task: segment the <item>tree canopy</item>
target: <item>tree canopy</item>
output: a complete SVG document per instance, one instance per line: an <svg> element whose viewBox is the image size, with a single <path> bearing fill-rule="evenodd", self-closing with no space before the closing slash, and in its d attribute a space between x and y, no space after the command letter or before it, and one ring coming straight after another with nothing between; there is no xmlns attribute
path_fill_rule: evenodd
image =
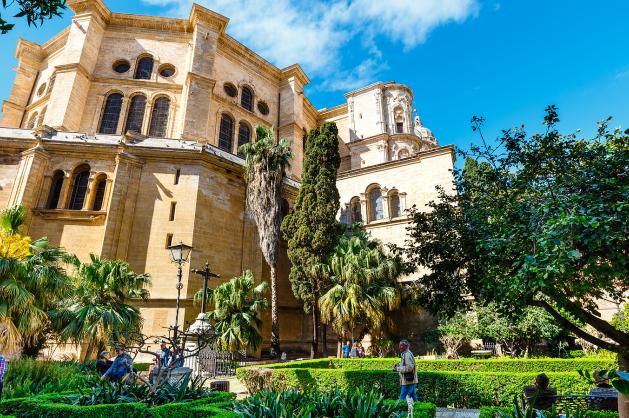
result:
<svg viewBox="0 0 629 418"><path fill-rule="evenodd" d="M545 132L528 136L523 127L503 131L495 146L488 145L482 133L483 118L472 118L473 129L479 132L482 144L471 148L470 152L458 151L466 159L464 169L454 171L454 190L440 190L438 201L431 202L427 211L422 208L413 208L409 239L404 249L405 256L414 264L427 267L429 272L423 275L415 289L418 300L431 311L448 315L467 304L470 295L483 304L494 302L502 313L513 316L523 313L526 306L536 306L544 309L563 327L580 337L602 348L621 353L619 359L629 365L629 335L600 318L596 301L602 298L623 303L629 289L629 132L608 128L609 119L599 123L595 138L583 139L577 134L561 134L557 128L559 120L556 108L550 105L544 118ZM580 328L576 322L586 323L606 337L600 338Z"/></svg>
<svg viewBox="0 0 629 418"><path fill-rule="evenodd" d="M2 0L2 6L5 10L9 7L16 6L18 13L12 17L19 18L25 17L27 21L28 26L35 26L43 24L44 20L49 20L56 16L60 17L63 11L66 7L66 0ZM0 33L5 34L13 28L15 24L9 22L5 20L0 15Z"/></svg>

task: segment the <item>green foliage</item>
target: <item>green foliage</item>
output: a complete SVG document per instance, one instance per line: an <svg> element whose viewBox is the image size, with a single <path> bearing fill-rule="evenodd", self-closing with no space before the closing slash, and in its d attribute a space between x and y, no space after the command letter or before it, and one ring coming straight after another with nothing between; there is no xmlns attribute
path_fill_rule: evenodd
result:
<svg viewBox="0 0 629 418"><path fill-rule="evenodd" d="M24 206L20 205L15 205L17 206L10 207L4 210L0 215L0 227L1 229L13 234L18 233L20 227L23 223L25 219L25 210Z"/></svg>
<svg viewBox="0 0 629 418"><path fill-rule="evenodd" d="M329 262L329 268L332 274L330 289L320 297L319 303L323 321L332 325L339 335L347 335L354 329L378 335L391 323L387 314L401 306L402 289L397 279L403 272L403 263L400 257L387 253L377 242L370 240L363 230L354 231L348 236L343 236Z"/></svg>
<svg viewBox="0 0 629 418"><path fill-rule="evenodd" d="M8 361L8 368L4 378L4 383L3 398L5 399L25 397L34 395L75 390L86 386L90 373L86 373L79 363L71 362L63 362L41 361L30 359L21 359Z"/></svg>
<svg viewBox="0 0 629 418"><path fill-rule="evenodd" d="M479 418L495 418L505 416L511 417L514 409L513 407L494 407L484 406L480 408L480 413ZM578 416L581 418L618 418L619 416L618 412L608 411L597 411L585 410L578 413L583 414ZM555 417L546 415L547 418L558 418L560 417Z"/></svg>
<svg viewBox="0 0 629 418"><path fill-rule="evenodd" d="M19 418L38 418L42 417L51 418L182 418L186 417L197 418L213 417L222 418L234 418L238 415L230 411L235 394L223 392L212 392L202 399L186 402L174 402L159 406L151 407L144 403L137 403L105 404L89 406L80 406L64 403L64 395L45 395L0 402L0 413L12 414Z"/></svg>
<svg viewBox="0 0 629 418"><path fill-rule="evenodd" d="M268 290L268 283L262 282L256 287L253 274L250 270L245 270L241 276L232 278L229 282L224 283L215 289L208 289L208 301L215 309L208 313L209 320L213 323L216 330L220 335L218 342L222 349L229 350L236 350L246 348L251 348L255 351L262 343L262 337L259 331L262 322L258 314L263 310L268 309L268 301L261 296ZM195 302L202 299L202 289L195 296Z"/></svg>
<svg viewBox="0 0 629 418"><path fill-rule="evenodd" d="M452 317L448 318L438 326L437 330L439 334L439 339L446 350L446 353L449 358L458 356L458 351L464 343L468 343L474 338L478 336L478 329L477 316L472 312L457 312Z"/></svg>
<svg viewBox="0 0 629 418"><path fill-rule="evenodd" d="M589 382L591 384L596 384L598 379L599 380L609 381L621 394L629 395L629 372L626 372L614 370L598 370L591 374L588 370L578 370L579 375Z"/></svg>
<svg viewBox="0 0 629 418"><path fill-rule="evenodd" d="M620 312L616 312L613 316L611 323L615 328L622 331L625 330L629 330L629 303L625 303L622 308Z"/></svg>
<svg viewBox="0 0 629 418"><path fill-rule="evenodd" d="M61 17L63 11L66 7L65 0L15 0L19 12L13 17L17 18L26 17L28 26L35 26L43 24L44 20L50 19L56 16ZM15 24L9 23L0 17L0 33L5 34L13 28ZM6 9L8 4L11 5L15 2L7 2L7 0L2 0L2 7Z"/></svg>
<svg viewBox="0 0 629 418"><path fill-rule="evenodd" d="M625 250L629 247L629 177L626 170L629 157L629 133L607 130L607 121L601 123L595 138L589 140L560 134L557 129L558 118L555 106L547 108L545 133L528 136L522 128L504 131L496 148L483 143L481 147L473 146L469 154L461 152L466 159L465 168L455 173L456 194L441 189L439 200L430 204L430 210L413 209L410 237L404 252L409 260L426 271L415 288L418 302L433 312L451 314L454 308L467 305L468 300L460 296L469 293L480 303L495 302L501 313L516 317L527 306L540 306L552 315L559 325L598 346L612 351L621 352L629 346L629 334L617 330L599 317L595 301L605 294L621 302L629 289L629 259ZM611 343L579 329L577 321L588 324L608 337ZM474 129L480 132L483 120L475 117L472 122ZM576 321L561 313L568 312Z"/></svg>
<svg viewBox="0 0 629 418"><path fill-rule="evenodd" d="M305 141L305 149L304 162L301 179L301 184L293 211L286 216L282 224L282 231L288 245L287 253L291 263L291 269L289 277L294 295L303 302L305 311L310 312L318 309L317 302L321 294L329 288L329 276L324 266L336 247L341 228L336 218L340 205L340 197L336 185L336 180L340 159L338 143L338 132L335 122L326 122L321 126L310 131ZM318 312L315 312L314 320L318 322ZM313 341L316 345L316 334ZM313 328L318 329L318 323Z"/></svg>
<svg viewBox="0 0 629 418"><path fill-rule="evenodd" d="M406 402L388 401L374 391L348 390L350 391L328 390L320 392L311 392L294 389L288 389L283 391L275 391L263 390L235 404L234 411L246 418L271 417L277 418L308 417L339 417L384 418L405 416ZM414 408L415 417L430 418L435 416L436 409L434 405L423 403L417 403Z"/></svg>
<svg viewBox="0 0 629 418"><path fill-rule="evenodd" d="M105 260L91 254L89 263L83 263L75 256L70 257L69 261L76 268L75 291L59 308L51 312L54 327L59 333L61 341L70 341L76 343L88 343L87 359L95 352L122 338L123 332L135 330L139 332L142 320L139 309L128 303L133 298L148 299L149 294L145 287L150 284L150 276L146 274L138 274L132 271L128 263L120 260Z"/></svg>
<svg viewBox="0 0 629 418"><path fill-rule="evenodd" d="M416 360L416 367L418 371L418 396L424 401L433 403L440 406L449 406L472 408L489 405L510 406L514 396L521 394L524 387L533 384L537 374L544 372L549 376L552 386L557 388L558 392L564 394L587 393L592 385L580 379L575 371L583 367L591 369L613 365L613 361L585 359L507 359L489 360L464 359L460 360ZM324 391L337 386L341 390L360 387L376 390L387 398L396 398L399 393L399 375L391 371L393 364L400 362L396 357L387 359L332 359L310 360L265 366L270 374L265 388L279 390L294 387ZM255 368L248 367L237 369L237 376L242 381L256 378L255 374L247 372Z"/></svg>

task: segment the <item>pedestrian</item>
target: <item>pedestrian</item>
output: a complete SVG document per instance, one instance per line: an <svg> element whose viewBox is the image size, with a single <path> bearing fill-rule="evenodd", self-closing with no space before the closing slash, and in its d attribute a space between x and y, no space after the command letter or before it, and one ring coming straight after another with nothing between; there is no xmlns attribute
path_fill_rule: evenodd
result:
<svg viewBox="0 0 629 418"><path fill-rule="evenodd" d="M358 352L358 348L357 343L353 343L352 346L349 356L351 358L357 358L359 357Z"/></svg>
<svg viewBox="0 0 629 418"><path fill-rule="evenodd" d="M158 352L159 362L158 366L161 367L167 367L169 364L171 360L172 354L171 350L169 349L166 343L161 343L160 348Z"/></svg>
<svg viewBox="0 0 629 418"><path fill-rule="evenodd" d="M358 357L360 358L364 358L365 356L365 350L362 344L362 343L359 342L358 345Z"/></svg>
<svg viewBox="0 0 629 418"><path fill-rule="evenodd" d="M0 400L2 399L3 385L3 380L5 373L7 369L7 363L5 358L0 353Z"/></svg>
<svg viewBox="0 0 629 418"><path fill-rule="evenodd" d="M99 359L96 364L96 368L99 375L102 376L107 372L113 363L114 362L109 359L110 355L108 351L102 351L99 356Z"/></svg>
<svg viewBox="0 0 629 418"><path fill-rule="evenodd" d="M399 399L405 401L409 396L414 402L418 400L416 392L417 376L414 357L410 349L410 344L407 339L399 342L399 349L401 358L401 362L393 367L394 371L399 371L401 388Z"/></svg>
<svg viewBox="0 0 629 418"><path fill-rule="evenodd" d="M171 369L183 367L184 365L184 356L183 352L181 348L176 348L171 362L169 366Z"/></svg>
<svg viewBox="0 0 629 418"><path fill-rule="evenodd" d="M342 357L344 358L348 358L351 350L350 342L348 341L346 341L344 345L341 347L342 353Z"/></svg>
<svg viewBox="0 0 629 418"><path fill-rule="evenodd" d="M133 361L130 355L125 351L123 347L119 347L115 349L117 355L112 364L110 368L105 372L101 378L101 380L108 379L115 381L119 381L134 370L132 368Z"/></svg>

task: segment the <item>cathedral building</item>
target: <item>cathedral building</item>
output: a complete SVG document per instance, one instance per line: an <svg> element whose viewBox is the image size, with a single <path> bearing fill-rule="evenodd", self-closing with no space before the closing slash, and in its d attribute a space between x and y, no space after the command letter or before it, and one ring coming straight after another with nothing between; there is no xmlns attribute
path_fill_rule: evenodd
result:
<svg viewBox="0 0 629 418"><path fill-rule="evenodd" d="M194 247L189 262L184 266L181 317L192 322L199 310L191 300L202 285L201 278L190 271L207 263L222 279L211 279L211 288L250 268L257 280L269 280L269 270L259 249L256 227L245 206L244 158L238 154L238 146L253 140L256 125L272 128L281 137L292 141L293 158L284 187L283 213L290 210L300 187L304 133L328 120L338 124L342 161L337 183L341 198L340 218L345 222L362 221L371 235L385 243L404 243L408 220L405 210L416 204L419 209L436 197L435 186L451 186L454 153L452 146L439 146L432 134L414 114L412 90L399 83L377 83L346 94L346 102L333 108L317 110L303 93L310 80L298 64L283 68L276 67L224 32L229 19L194 3L187 19L152 17L111 12L101 0L67 0L67 5L75 13L70 26L42 45L20 39L15 52L18 60L15 80L9 97L3 102L0 126L0 209L20 204L29 209L25 232L34 237L48 236L49 241L86 261L90 254L128 261L134 270L151 274L150 302L139 302L147 334L158 335L175 322L177 267L170 261L168 246L179 241ZM310 319L292 293L288 277L290 267L284 247L279 260L280 329L283 351L307 350L310 337ZM418 315L405 324L404 334L418 339L430 316ZM263 336L270 338L270 322L265 312Z"/></svg>

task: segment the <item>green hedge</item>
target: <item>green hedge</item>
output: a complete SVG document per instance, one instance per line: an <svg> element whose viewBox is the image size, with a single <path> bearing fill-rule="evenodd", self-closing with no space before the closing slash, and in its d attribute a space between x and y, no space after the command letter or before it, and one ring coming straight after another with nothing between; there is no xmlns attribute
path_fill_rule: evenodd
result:
<svg viewBox="0 0 629 418"><path fill-rule="evenodd" d="M419 372L417 392L422 401L434 403L439 406L448 406L472 408L483 406L510 406L515 395L521 394L525 386L533 384L537 373L513 373L499 372L493 373L471 372ZM273 368L270 383L273 388L280 390L290 387L300 387L306 389L328 390L335 387L346 389L357 387L375 388L387 398L396 399L399 393L399 375L393 371L371 370L285 368ZM575 373L547 373L551 381L551 385L561 394L587 393L591 386ZM245 380L245 374L243 370L238 372L239 378Z"/></svg>
<svg viewBox="0 0 629 418"><path fill-rule="evenodd" d="M28 398L13 399L0 402L0 413L8 413L13 414L18 418L38 418L42 417L51 418L164 418L203 417L234 418L238 415L226 409L231 407L235 394L222 392L214 392L208 398L190 402L163 405L150 408L145 403L130 403L84 406L78 406L60 403L64 395L46 395Z"/></svg>
<svg viewBox="0 0 629 418"><path fill-rule="evenodd" d="M570 359L551 358L529 359L515 358L517 359L501 358L484 360L474 359L446 360L423 360L417 359L416 364L417 370L429 372L440 371L465 371L488 372L544 373L553 372L575 372L576 370L615 369L618 363L611 359L588 358ZM335 358L297 361L285 363L278 363L266 366L268 368L279 369L302 368L329 369L331 364L334 369L361 370L391 370L393 365L399 363L399 358L390 358L342 359Z"/></svg>
<svg viewBox="0 0 629 418"><path fill-rule="evenodd" d="M479 418L495 418L499 416L499 412L507 413L511 413L513 410L513 408L505 407L480 407L480 413ZM580 416L583 418L618 418L619 416L618 412L604 411L588 411L590 410L584 412L584 415Z"/></svg>

